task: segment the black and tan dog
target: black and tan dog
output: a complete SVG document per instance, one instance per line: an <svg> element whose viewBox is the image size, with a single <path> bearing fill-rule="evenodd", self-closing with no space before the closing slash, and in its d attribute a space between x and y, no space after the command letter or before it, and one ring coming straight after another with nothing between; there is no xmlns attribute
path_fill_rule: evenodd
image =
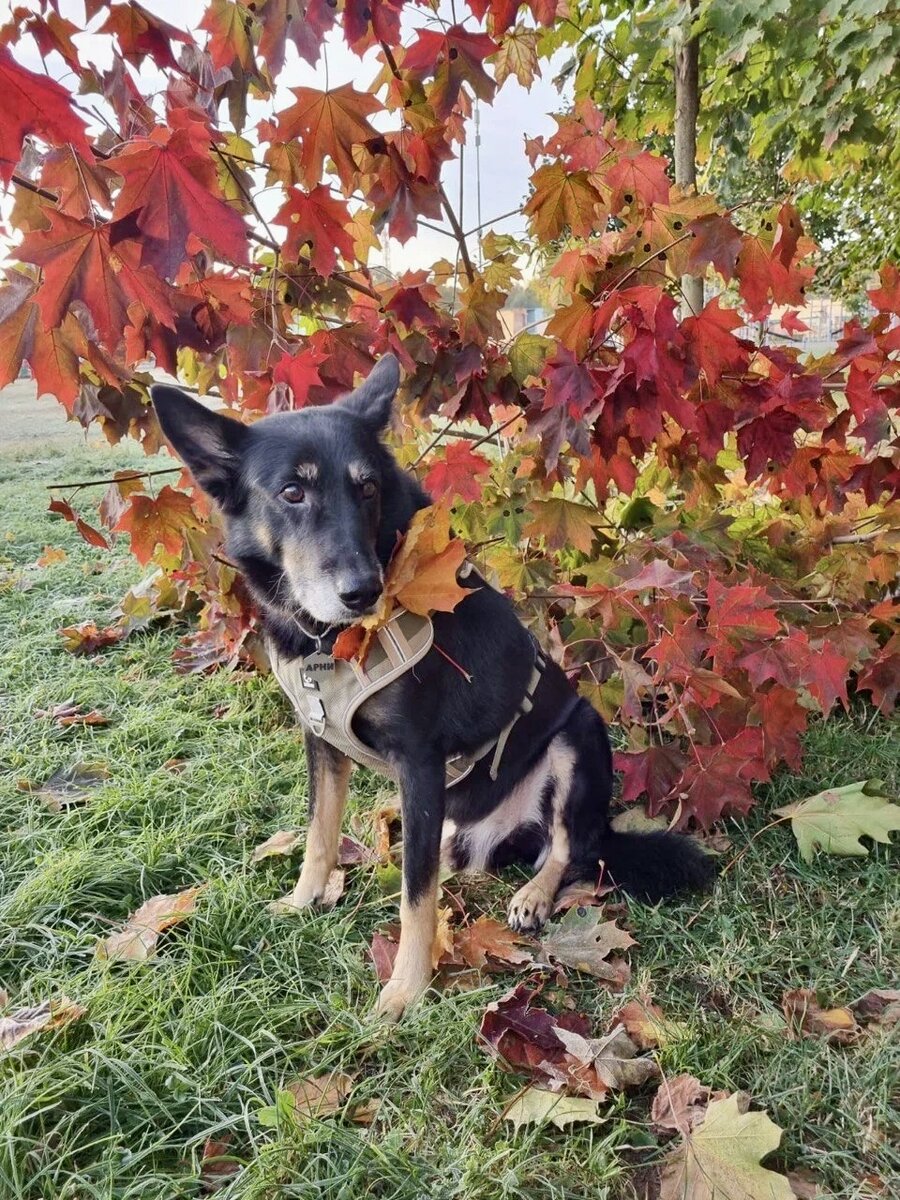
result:
<svg viewBox="0 0 900 1200"><path fill-rule="evenodd" d="M392 977L381 992L379 1011L396 1018L429 986L436 919L439 864L442 852L455 867L495 868L518 860L537 868L533 878L517 891L509 905L509 923L516 930L536 929L547 919L560 886L579 879L597 879L602 861L608 877L632 895L650 900L710 884L712 863L691 841L673 834L624 835L610 831L607 814L612 784L611 755L604 724L589 703L575 695L560 668L543 657L507 599L472 571L460 583L472 592L450 613L435 613L427 647L411 670L400 667L354 711L347 737L325 739L329 729L306 714L310 815L306 854L293 902L312 905L319 901L336 861L351 764L346 748L359 747L358 761L379 763L399 784L403 825L403 876L400 944ZM164 432L202 487L216 500L227 520L228 548L260 604L273 657L284 669L305 664L329 670L329 651L339 630L372 610L379 599L386 565L415 512L430 502L414 478L400 468L378 437L389 421L399 378L397 361L386 355L358 390L330 406L274 415L248 427L212 412L173 387L156 386L152 395ZM303 672L303 687L318 688L315 678Z"/></svg>

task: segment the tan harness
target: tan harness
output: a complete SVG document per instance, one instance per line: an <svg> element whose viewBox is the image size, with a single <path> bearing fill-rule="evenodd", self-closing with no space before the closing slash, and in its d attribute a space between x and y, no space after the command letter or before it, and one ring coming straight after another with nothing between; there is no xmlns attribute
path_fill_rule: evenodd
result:
<svg viewBox="0 0 900 1200"><path fill-rule="evenodd" d="M358 738L353 728L353 720L362 704L416 665L431 649L434 639L432 620L400 608L375 636L364 666L353 660L338 660L321 651L303 658L285 659L269 644L268 651L273 671L282 689L292 703L303 725L358 764L368 767L390 778L397 778L392 766ZM512 729L521 716L530 711L545 661L538 650L533 670L523 698L515 714L496 738L490 740L470 754L453 756L446 762L446 787L451 787L463 780L481 759L494 749L490 772L491 778L496 779L503 752Z"/></svg>

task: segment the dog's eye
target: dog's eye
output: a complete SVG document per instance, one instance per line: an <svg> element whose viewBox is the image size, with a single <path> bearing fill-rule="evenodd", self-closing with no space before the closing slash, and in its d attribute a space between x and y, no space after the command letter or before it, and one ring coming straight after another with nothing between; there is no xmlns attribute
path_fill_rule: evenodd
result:
<svg viewBox="0 0 900 1200"><path fill-rule="evenodd" d="M361 484L361 493L364 499L373 499L377 493L377 484L372 480L367 480Z"/></svg>
<svg viewBox="0 0 900 1200"><path fill-rule="evenodd" d="M303 487L296 483L292 483L285 486L280 493L281 497L287 502L291 504L295 504L302 503L305 498L305 492Z"/></svg>

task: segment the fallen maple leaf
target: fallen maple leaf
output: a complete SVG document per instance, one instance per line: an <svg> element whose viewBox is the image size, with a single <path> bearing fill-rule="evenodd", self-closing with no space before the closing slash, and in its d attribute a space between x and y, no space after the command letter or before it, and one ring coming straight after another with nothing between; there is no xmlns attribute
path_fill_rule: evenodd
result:
<svg viewBox="0 0 900 1200"><path fill-rule="evenodd" d="M319 1119L341 1111L345 1105L355 1081L355 1077L341 1072L333 1072L327 1075L298 1080L289 1084L283 1089L283 1093L290 1097L290 1114L297 1120Z"/></svg>
<svg viewBox="0 0 900 1200"><path fill-rule="evenodd" d="M602 1039L586 1038L580 1033L557 1027L556 1034L565 1047L574 1063L567 1064L567 1078L570 1086L573 1079L580 1080L589 1071L592 1081L586 1085L586 1089L597 1089L595 1075L603 1089L618 1090L641 1086L644 1082L658 1074L658 1067L652 1058L637 1056L637 1046L618 1023Z"/></svg>
<svg viewBox="0 0 900 1200"><path fill-rule="evenodd" d="M517 966L533 960L533 952L523 947L528 941L511 930L509 926L492 918L482 916L471 924L456 931L453 943L454 952L473 968L484 968L490 959L509 965Z"/></svg>
<svg viewBox="0 0 900 1200"><path fill-rule="evenodd" d="M787 1020L789 1037L794 1038L799 1036L820 1037L827 1041L839 1044L848 1044L856 1040L859 1033L859 1027L850 1009L845 1007L830 1009L821 1008L813 991L801 988L785 991L782 997L782 1009Z"/></svg>
<svg viewBox="0 0 900 1200"><path fill-rule="evenodd" d="M658 1132L666 1133L675 1132L687 1134L704 1120L710 1101L723 1099L726 1093L713 1091L690 1074L682 1074L671 1078L664 1078L653 1099L651 1111L652 1127Z"/></svg>
<svg viewBox="0 0 900 1200"><path fill-rule="evenodd" d="M667 1046L679 1037L684 1035L685 1027L666 1018L661 1008L645 997L628 1002L617 1012L614 1019L622 1024L628 1034L641 1050Z"/></svg>
<svg viewBox="0 0 900 1200"><path fill-rule="evenodd" d="M503 1119L510 1121L517 1130L525 1125L545 1125L549 1123L563 1129L574 1124L586 1122L599 1124L609 1119L598 1112L598 1101L586 1098L568 1096L530 1085L516 1097L503 1112Z"/></svg>
<svg viewBox="0 0 900 1200"><path fill-rule="evenodd" d="M682 1142L668 1157L661 1176L660 1200L795 1200L786 1176L762 1168L761 1160L779 1147L782 1131L763 1113L742 1111L738 1096L734 1095L709 1103L704 1121L693 1130L684 1134Z"/></svg>
<svg viewBox="0 0 900 1200"><path fill-rule="evenodd" d="M75 655L90 654L115 644L122 640L126 634L125 628L118 625L99 628L92 620L74 626L66 627L59 630L59 634L63 639L64 649Z"/></svg>
<svg viewBox="0 0 900 1200"><path fill-rule="evenodd" d="M38 718L49 718L63 728L75 725L81 725L104 726L109 724L109 718L96 709L85 712L81 706L70 700L54 706L48 710L35 710L34 716Z"/></svg>
<svg viewBox="0 0 900 1200"><path fill-rule="evenodd" d="M620 967L615 960L609 961L611 952L626 949L636 944L635 939L616 925L615 921L602 921L603 913L595 908L583 910L571 908L558 923L549 927L541 941L541 949L544 954L561 964L590 974L615 984L620 984L622 980Z"/></svg>
<svg viewBox="0 0 900 1200"><path fill-rule="evenodd" d="M254 865L269 857L288 856L294 853L301 841L301 834L295 831L277 831L253 850L249 862Z"/></svg>
<svg viewBox="0 0 900 1200"><path fill-rule="evenodd" d="M39 567L43 568L66 561L67 556L67 552L63 549L46 545L43 552L36 561Z"/></svg>
<svg viewBox="0 0 900 1200"><path fill-rule="evenodd" d="M221 1138L207 1138L202 1149L200 1165L200 1181L202 1193L206 1195L213 1194L227 1185L228 1181L240 1172L241 1166L231 1155L231 1136L227 1133Z"/></svg>
<svg viewBox="0 0 900 1200"><path fill-rule="evenodd" d="M62 996L55 1000L46 1000L35 1006L24 1008L0 1018L0 1050L7 1051L38 1030L60 1028L83 1016L87 1009Z"/></svg>
<svg viewBox="0 0 900 1200"><path fill-rule="evenodd" d="M342 836L340 841L338 855L338 865L346 866L376 863L380 861L378 853L373 849L348 836Z"/></svg>
<svg viewBox="0 0 900 1200"><path fill-rule="evenodd" d="M198 885L174 894L160 894L144 902L128 919L123 929L101 941L96 950L97 958L109 960L145 961L154 953L159 936L166 929L183 921L195 912L197 896L203 888Z"/></svg>
<svg viewBox="0 0 900 1200"><path fill-rule="evenodd" d="M102 764L77 763L72 766L58 770L40 785L34 785L27 781L20 781L18 785L19 789L37 795L50 810L58 812L86 801L92 791L110 778L110 771Z"/></svg>
<svg viewBox="0 0 900 1200"><path fill-rule="evenodd" d="M811 862L817 849L830 854L863 857L869 852L860 839L865 836L883 844L890 844L890 832L900 830L900 808L879 793L883 785L877 779L853 783L840 788L826 790L798 802L776 809L776 814L791 818L791 824L803 861Z"/></svg>
<svg viewBox="0 0 900 1200"><path fill-rule="evenodd" d="M900 989L872 989L850 1006L859 1021L865 1024L871 1023L887 1030L900 1023Z"/></svg>

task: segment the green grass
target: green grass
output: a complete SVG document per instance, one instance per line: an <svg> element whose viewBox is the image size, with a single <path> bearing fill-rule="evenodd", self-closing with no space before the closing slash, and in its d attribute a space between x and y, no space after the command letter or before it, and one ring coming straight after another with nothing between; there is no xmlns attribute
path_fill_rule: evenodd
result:
<svg viewBox="0 0 900 1200"><path fill-rule="evenodd" d="M136 461L133 449L77 448L34 459L0 457L0 570L33 563L47 543L67 549L66 561L25 575L32 587L0 591L0 814L0 978L14 1008L64 994L87 1007L86 1017L62 1031L37 1034L0 1059L0 1200L172 1200L198 1196L199 1153L206 1137L227 1135L244 1169L222 1196L244 1200L384 1197L399 1200L626 1197L636 1194L639 1167L660 1157L647 1127L650 1090L611 1102L606 1123L589 1129L512 1132L497 1116L522 1083L486 1057L474 1042L481 1012L513 982L504 976L475 991L430 998L393 1031L369 1023L377 985L364 952L374 929L397 914L371 873L357 870L337 911L292 919L270 915L266 904L290 888L297 860L247 866L250 849L277 829L303 826L305 770L300 741L271 678L177 677L169 661L178 630L152 630L93 658L73 658L60 650L57 627L86 619L106 620L137 569L122 547L112 557L92 549L45 510L47 481L103 474ZM666 1073L689 1071L714 1088L745 1090L786 1132L776 1166L814 1170L829 1194L844 1200L867 1196L865 1175L878 1175L893 1195L900 1184L900 1125L896 1108L897 1042L875 1033L849 1049L787 1039L779 1019L782 990L807 985L836 1006L876 986L897 986L900 917L896 850L877 846L866 860L819 859L803 865L786 826L762 830L774 807L831 785L879 775L897 789L897 732L862 710L811 730L803 776L782 775L765 790L751 819L729 827L737 860L710 900L650 909L632 905L627 921L636 938L630 992L648 991L686 1032L659 1056ZM287 1080L333 1068L357 1074L357 1099L382 1101L375 1125L365 1128L336 1120L270 1127L258 1119ZM156 960L133 966L95 961L94 945L147 896L204 882L197 916L164 936ZM112 777L85 806L54 814L18 786L81 760L106 762ZM33 712L70 698L110 716L108 728L60 730ZM569 993L600 1030L621 1001L585 979L572 977ZM501 916L511 882L463 886L471 905ZM380 784L355 776L353 819L362 823ZM172 758L187 760L180 774L165 767Z"/></svg>

